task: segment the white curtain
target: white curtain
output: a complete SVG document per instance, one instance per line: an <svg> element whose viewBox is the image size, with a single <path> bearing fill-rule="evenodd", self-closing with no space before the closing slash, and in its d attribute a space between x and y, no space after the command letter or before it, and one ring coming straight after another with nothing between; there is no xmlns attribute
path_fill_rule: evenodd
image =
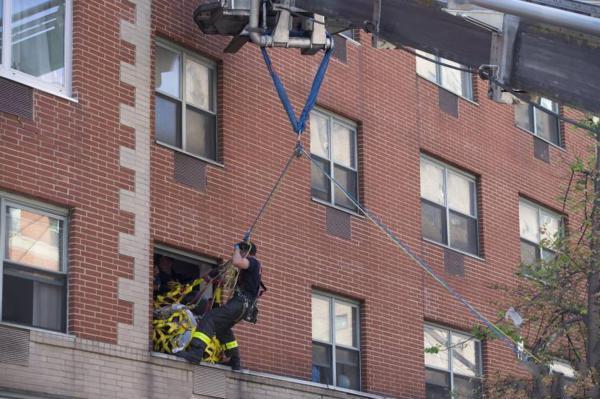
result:
<svg viewBox="0 0 600 399"><path fill-rule="evenodd" d="M12 0L12 68L33 76L50 83L64 84L65 78L64 74L65 54L65 6L66 0Z"/></svg>
<svg viewBox="0 0 600 399"><path fill-rule="evenodd" d="M47 284L35 281L33 293L33 326L55 330L63 330L63 287L60 286Z"/></svg>

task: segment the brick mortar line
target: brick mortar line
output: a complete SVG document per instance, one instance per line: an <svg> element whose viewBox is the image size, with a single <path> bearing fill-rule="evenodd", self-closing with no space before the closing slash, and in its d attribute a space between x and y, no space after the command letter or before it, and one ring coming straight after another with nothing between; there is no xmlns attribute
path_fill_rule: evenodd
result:
<svg viewBox="0 0 600 399"><path fill-rule="evenodd" d="M267 373L255 372L248 370L238 373L232 373L224 366L204 364L198 366L192 365L184 361L171 358L163 358L163 354L156 356L151 352L120 345L108 344L79 338L72 336L62 336L41 332L31 334L30 341L40 345L69 349L82 352L98 354L110 357L133 361L140 363L148 363L159 366L186 371L198 372L200 368L209 368L219 370L227 373L226 378L239 381L266 385L277 388L295 390L303 392L309 391L320 394L343 397L350 395L357 397L375 399L385 399L386 397L373 394L357 392L348 392L318 385L309 381Z"/></svg>
<svg viewBox="0 0 600 399"><path fill-rule="evenodd" d="M130 347L80 339L76 337L68 336L64 338L57 338L50 335L41 333L37 334L32 334L30 338L30 342L40 345L74 350L89 353L93 353L128 360L144 363L151 363L162 366L184 370L190 370L192 366L186 362L173 359L166 359L152 355L152 352L142 350Z"/></svg>
<svg viewBox="0 0 600 399"><path fill-rule="evenodd" d="M235 379L241 382L248 382L278 388L295 390L303 392L313 393L333 397L346 398L348 394L358 398L379 399L388 399L388 397L357 391L345 390L325 387L320 384L285 376L271 375L267 373L253 372L251 370L236 374Z"/></svg>

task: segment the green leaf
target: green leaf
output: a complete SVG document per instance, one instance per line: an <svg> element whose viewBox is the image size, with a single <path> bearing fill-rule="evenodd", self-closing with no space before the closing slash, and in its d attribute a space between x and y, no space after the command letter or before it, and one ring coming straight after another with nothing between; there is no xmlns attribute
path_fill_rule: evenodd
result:
<svg viewBox="0 0 600 399"><path fill-rule="evenodd" d="M482 340L490 338L490 331L486 328L480 325L474 325L471 330L471 335L475 338L479 340Z"/></svg>
<svg viewBox="0 0 600 399"><path fill-rule="evenodd" d="M440 350L439 346L434 346L423 349L425 350L423 351L428 354L438 354Z"/></svg>

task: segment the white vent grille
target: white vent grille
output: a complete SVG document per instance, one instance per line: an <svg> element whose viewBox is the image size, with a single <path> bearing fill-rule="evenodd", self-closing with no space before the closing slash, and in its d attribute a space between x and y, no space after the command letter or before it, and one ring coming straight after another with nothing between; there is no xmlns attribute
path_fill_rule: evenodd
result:
<svg viewBox="0 0 600 399"><path fill-rule="evenodd" d="M193 378L194 388L193 393L200 395L219 398L225 398L226 396L227 379L225 371L220 369L205 367L195 367L193 373Z"/></svg>
<svg viewBox="0 0 600 399"><path fill-rule="evenodd" d="M27 366L29 365L29 354L30 332L26 330L5 326L0 326L0 363Z"/></svg>

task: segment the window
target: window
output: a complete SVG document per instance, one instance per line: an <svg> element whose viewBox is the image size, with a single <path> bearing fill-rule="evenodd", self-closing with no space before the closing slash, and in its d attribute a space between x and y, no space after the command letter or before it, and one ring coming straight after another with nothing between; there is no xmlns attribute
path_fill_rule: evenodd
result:
<svg viewBox="0 0 600 399"><path fill-rule="evenodd" d="M201 277L203 277L216 266L216 262L212 260L167 247L160 246L155 249L154 257L153 286L154 299L156 300L158 295L163 295L168 292L173 290L176 284L185 285L190 284ZM191 292L183 297L181 303L187 304L191 301L194 301L194 312L201 314L212 306L213 292L213 285L203 282L196 285Z"/></svg>
<svg viewBox="0 0 600 399"><path fill-rule="evenodd" d="M346 29L338 34L348 39L358 42L359 37L358 30L352 29Z"/></svg>
<svg viewBox="0 0 600 399"><path fill-rule="evenodd" d="M18 81L27 85L66 96L70 95L72 13L72 0L0 0L0 76Z"/></svg>
<svg viewBox="0 0 600 399"><path fill-rule="evenodd" d="M542 111L529 104L519 104L515 106L515 124L520 127L547 141L561 147L560 127L558 118ZM557 103L545 98L540 98L538 104L542 107L555 113L559 113L559 108Z"/></svg>
<svg viewBox="0 0 600 399"><path fill-rule="evenodd" d="M428 80L437 84L449 91L468 99L473 99L472 74L468 72L462 71L437 64L436 62L441 62L445 64L457 67L465 67L460 64L419 50L416 53L433 61L429 61L420 57L416 57L416 66L417 74Z"/></svg>
<svg viewBox="0 0 600 399"><path fill-rule="evenodd" d="M155 89L156 91L155 102L156 121L155 119L156 140L190 154L212 161L217 161L217 135L216 66L213 62L191 54L171 45L159 42L156 47Z"/></svg>
<svg viewBox="0 0 600 399"><path fill-rule="evenodd" d="M154 261L154 282L156 290L161 289L168 289L167 284L172 281L182 284L188 284L204 275L216 266L216 262L212 260L197 256L174 249L160 246L162 247L155 248ZM161 283L166 286L160 287Z"/></svg>
<svg viewBox="0 0 600 399"><path fill-rule="evenodd" d="M66 332L67 283L66 250L67 234L66 218L64 214L58 214L39 208L30 207L0 197L1 208L0 221L2 238L0 248L1 262L0 266L2 283L1 308L2 321L35 327Z"/></svg>
<svg viewBox="0 0 600 399"><path fill-rule="evenodd" d="M357 148L357 142L356 125L346 120L324 112L312 111L310 117L311 143L310 147L312 156L328 174L332 176L356 201L358 197ZM312 194L313 198L353 211L357 211L356 207L346 196L320 169L312 164L311 180Z"/></svg>
<svg viewBox="0 0 600 399"><path fill-rule="evenodd" d="M464 252L475 255L479 255L476 185L476 178L427 157L422 156L420 170L421 185L422 225L422 233L425 238Z"/></svg>
<svg viewBox="0 0 600 399"><path fill-rule="evenodd" d="M332 56L336 58L340 61L344 63L348 63L348 47L347 43L350 39L354 44L359 44L358 41L359 38L358 31L353 29L348 29L337 34L333 36L334 43L334 47Z"/></svg>
<svg viewBox="0 0 600 399"><path fill-rule="evenodd" d="M312 367L312 381L354 390L360 390L360 360L359 337L359 309L356 303L323 294L312 294L312 338L313 342Z"/></svg>
<svg viewBox="0 0 600 399"><path fill-rule="evenodd" d="M476 399L482 397L482 390L481 343L473 337L435 326L425 325L424 332L425 362L426 378L426 398L431 399ZM437 353L430 353L426 349L437 348Z"/></svg>
<svg viewBox="0 0 600 399"><path fill-rule="evenodd" d="M519 205L519 214L521 245L521 261L525 264L533 264L541 260L551 260L554 256L554 252L552 248L552 243L558 236L562 229L562 221L560 215L525 200L521 199Z"/></svg>

